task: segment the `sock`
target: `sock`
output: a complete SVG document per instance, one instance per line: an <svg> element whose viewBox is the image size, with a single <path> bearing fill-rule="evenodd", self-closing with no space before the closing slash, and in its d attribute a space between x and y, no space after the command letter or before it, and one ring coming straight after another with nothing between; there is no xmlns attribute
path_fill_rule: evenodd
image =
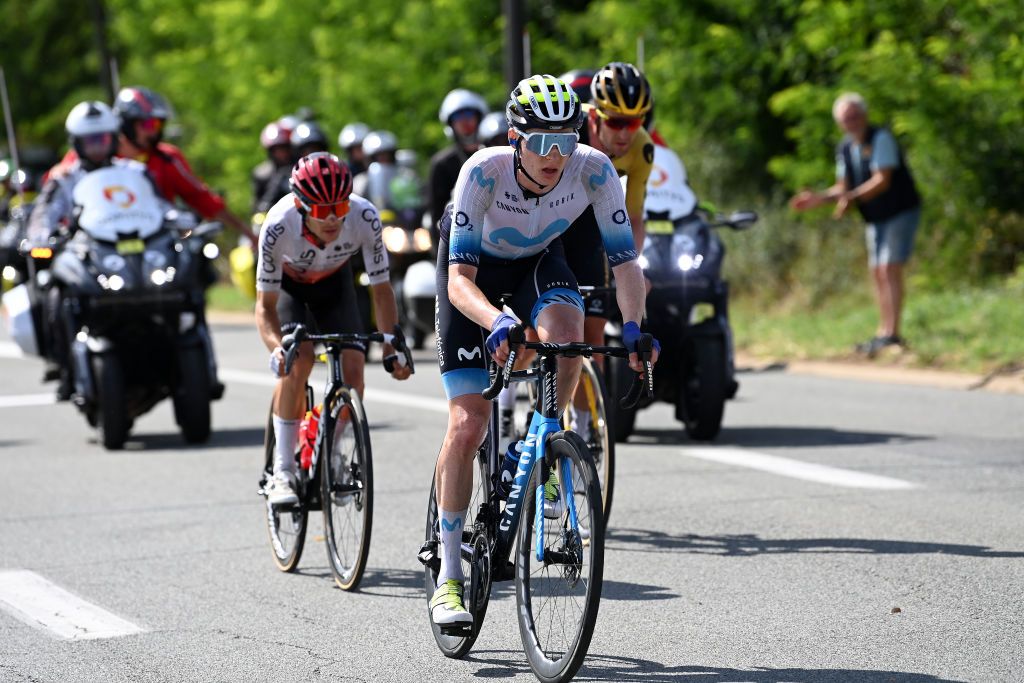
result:
<svg viewBox="0 0 1024 683"><path fill-rule="evenodd" d="M275 435L275 447L273 467L274 474L282 472L288 472L294 474L296 465L295 454L301 420L287 420L273 414L273 424Z"/></svg>
<svg viewBox="0 0 1024 683"><path fill-rule="evenodd" d="M464 524L467 511L450 512L439 509L440 517L441 565L438 577L438 585L449 579L464 581L465 577L461 563L461 543Z"/></svg>
<svg viewBox="0 0 1024 683"><path fill-rule="evenodd" d="M499 394L498 400L499 408L503 410L513 411L515 406L515 385L510 385L509 387L503 388Z"/></svg>

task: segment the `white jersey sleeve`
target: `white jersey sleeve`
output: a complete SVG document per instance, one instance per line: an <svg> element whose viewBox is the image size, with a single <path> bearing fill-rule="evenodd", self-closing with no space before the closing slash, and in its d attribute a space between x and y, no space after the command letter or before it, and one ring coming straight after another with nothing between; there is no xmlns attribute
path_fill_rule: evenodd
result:
<svg viewBox="0 0 1024 683"><path fill-rule="evenodd" d="M453 192L453 208L451 229L449 241L449 263L479 264L484 227L485 216L493 201L498 174L497 160L504 157L495 157L486 149L473 155L462 167ZM506 154L505 161L510 160Z"/></svg>

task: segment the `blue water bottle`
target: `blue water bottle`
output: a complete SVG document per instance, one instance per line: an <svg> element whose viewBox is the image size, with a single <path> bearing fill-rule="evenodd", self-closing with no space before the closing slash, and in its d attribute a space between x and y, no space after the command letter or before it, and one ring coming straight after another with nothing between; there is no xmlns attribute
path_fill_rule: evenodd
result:
<svg viewBox="0 0 1024 683"><path fill-rule="evenodd" d="M502 462L496 487L499 496L503 501L508 495L518 467L518 464L524 444L522 440L510 442L507 449Z"/></svg>

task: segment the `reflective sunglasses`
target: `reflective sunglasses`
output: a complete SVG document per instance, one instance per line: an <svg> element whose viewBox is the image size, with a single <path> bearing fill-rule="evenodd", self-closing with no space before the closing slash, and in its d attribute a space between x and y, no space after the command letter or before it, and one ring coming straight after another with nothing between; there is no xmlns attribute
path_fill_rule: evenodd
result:
<svg viewBox="0 0 1024 683"><path fill-rule="evenodd" d="M326 219L332 215L340 217L346 216L350 209L350 200L346 200L331 204L317 204L308 206L308 213L311 218L321 220Z"/></svg>
<svg viewBox="0 0 1024 683"><path fill-rule="evenodd" d="M579 138L579 133L575 131L568 133L554 133L540 132L526 133L518 131L527 150L542 156L547 156L553 148L557 148L561 156L565 157L570 155L576 148Z"/></svg>
<svg viewBox="0 0 1024 683"><path fill-rule="evenodd" d="M149 132L158 132L162 130L164 123L163 119L155 118L138 119L138 122L144 131Z"/></svg>
<svg viewBox="0 0 1024 683"><path fill-rule="evenodd" d="M80 137L79 139L83 147L88 148L106 148L111 145L113 138L112 133L95 133Z"/></svg>
<svg viewBox="0 0 1024 683"><path fill-rule="evenodd" d="M643 125L643 119L630 117L616 118L602 116L604 122L610 129L618 131L623 130L627 130L631 132L637 131Z"/></svg>

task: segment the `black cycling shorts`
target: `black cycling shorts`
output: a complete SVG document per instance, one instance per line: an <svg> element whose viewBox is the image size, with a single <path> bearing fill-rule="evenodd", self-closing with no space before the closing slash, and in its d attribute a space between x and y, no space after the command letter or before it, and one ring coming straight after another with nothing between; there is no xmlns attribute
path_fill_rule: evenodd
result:
<svg viewBox="0 0 1024 683"><path fill-rule="evenodd" d="M364 331L356 297L353 273L348 262L338 270L325 278L314 283L300 283L284 275L277 305L277 310L283 335L291 332L297 324L302 324L319 334L346 333L360 333ZM366 352L365 344L349 343L341 346Z"/></svg>
<svg viewBox="0 0 1024 683"><path fill-rule="evenodd" d="M583 304L573 275L565 262L561 244L556 240L544 251L536 255L514 260L495 259L482 254L475 283L494 306L501 309L503 299L521 321L535 327L537 317L546 307L557 304L568 305L582 312ZM448 239L444 235L440 241L437 268L437 301L435 311L435 327L438 359L446 395L449 400L461 395L482 392L490 383L487 367L488 356L484 343L488 332L464 315L451 304L448 297Z"/></svg>
<svg viewBox="0 0 1024 683"><path fill-rule="evenodd" d="M592 205L588 207L560 237L565 251L567 263L581 286L608 287L610 280L608 261ZM608 318L612 299L608 292L598 294L588 294L585 298L585 315L589 317Z"/></svg>

